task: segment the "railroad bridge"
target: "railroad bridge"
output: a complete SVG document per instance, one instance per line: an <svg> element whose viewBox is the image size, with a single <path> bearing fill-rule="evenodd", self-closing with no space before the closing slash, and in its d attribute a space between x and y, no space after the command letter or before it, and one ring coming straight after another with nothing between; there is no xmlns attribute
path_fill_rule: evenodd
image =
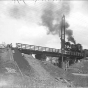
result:
<svg viewBox="0 0 88 88"><path fill-rule="evenodd" d="M35 54L40 55L38 54L49 56L56 57L60 57L62 53L61 54L61 49L58 49L46 47L39 46L24 44L20 43L16 43L16 48L20 50L19 51L22 53L29 54ZM65 50L63 53L64 57L71 57L76 58L80 58L80 59L84 57L84 53L80 52L76 52L68 51Z"/></svg>

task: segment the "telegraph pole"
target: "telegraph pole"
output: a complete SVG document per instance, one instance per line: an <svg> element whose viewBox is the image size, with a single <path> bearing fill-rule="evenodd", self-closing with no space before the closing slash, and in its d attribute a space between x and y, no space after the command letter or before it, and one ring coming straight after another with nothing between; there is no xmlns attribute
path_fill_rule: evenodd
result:
<svg viewBox="0 0 88 88"><path fill-rule="evenodd" d="M61 25L61 57L62 61L61 59L62 63L62 69L63 67L63 62L65 49L65 15L62 16Z"/></svg>

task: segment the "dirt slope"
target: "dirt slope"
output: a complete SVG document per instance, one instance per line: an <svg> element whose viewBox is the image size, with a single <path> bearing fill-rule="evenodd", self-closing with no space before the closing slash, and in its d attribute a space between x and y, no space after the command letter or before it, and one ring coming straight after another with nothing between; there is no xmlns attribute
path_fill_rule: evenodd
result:
<svg viewBox="0 0 88 88"><path fill-rule="evenodd" d="M43 62L40 61L41 66L48 72L49 72L50 75L56 78L58 77L63 78L64 76L65 71L62 69L58 67L53 65L54 64L49 63L46 61L41 61Z"/></svg>
<svg viewBox="0 0 88 88"><path fill-rule="evenodd" d="M75 64L69 67L69 69L67 71L66 75L66 79L68 79L73 82L73 83L75 86L84 87L88 87L88 60L84 60L84 58L82 61Z"/></svg>
<svg viewBox="0 0 88 88"><path fill-rule="evenodd" d="M1 65L0 68L0 88L2 87L5 88L67 88L67 85L69 84L65 83L61 82L63 81L57 80L54 78L54 73L53 75L49 74L52 73L48 71L49 69L46 70L45 68L47 68L46 66L44 69L44 67L40 61L36 59L29 55L24 55L24 58L21 54L17 49L14 50L14 54L11 49L6 49L2 51L1 49L0 58L3 63L4 64L0 64Z"/></svg>
<svg viewBox="0 0 88 88"><path fill-rule="evenodd" d="M38 80L42 80L40 81L43 82L44 85L48 86L48 88L64 88L62 87L66 88L67 85L64 83L63 83L60 81L55 80L48 72L48 71L45 70L42 66L39 61L31 56L27 55L25 55L25 58L29 63L35 70L38 74L37 77L38 75Z"/></svg>

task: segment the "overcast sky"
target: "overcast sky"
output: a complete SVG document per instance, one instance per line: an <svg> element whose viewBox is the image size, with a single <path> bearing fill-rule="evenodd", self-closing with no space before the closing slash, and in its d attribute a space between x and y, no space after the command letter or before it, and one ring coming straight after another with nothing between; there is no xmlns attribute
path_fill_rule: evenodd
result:
<svg viewBox="0 0 88 88"><path fill-rule="evenodd" d="M82 44L84 48L88 48L88 9L88 1L80 0L64 1L53 1L55 2L48 1L48 2L45 0L46 1L41 1L41 0L36 2L27 0L27 1L24 2L27 4L24 4L21 0L19 3L16 1L0 1L0 43L5 42L8 44L9 43L13 43L14 46L16 42L17 43L21 43L33 45L44 46L55 48L60 48L60 38L58 33L57 33L54 35L51 34L53 33L47 34L49 32L49 28L47 24L44 23L44 19L42 19L42 17L44 14L44 12L46 16L47 15L44 11L48 9L48 11L51 10L53 10L53 14L56 16L53 18L57 19L54 21L56 22L60 22L58 21L56 21L58 19L60 20L63 13L63 11L65 15L66 13L66 20L69 24L69 28L73 31L73 35L72 35L76 41L76 43L78 43ZM48 12L49 20L52 18L52 14ZM66 9L63 5L63 2L66 7ZM60 14L55 14L57 12ZM62 9L65 8L65 10ZM51 28L50 30L52 31ZM61 15L60 13L61 11Z"/></svg>

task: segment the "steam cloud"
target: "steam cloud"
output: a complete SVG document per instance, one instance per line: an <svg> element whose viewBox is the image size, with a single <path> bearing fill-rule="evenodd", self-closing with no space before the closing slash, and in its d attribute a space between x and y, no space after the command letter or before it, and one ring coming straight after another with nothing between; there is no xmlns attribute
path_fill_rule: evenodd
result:
<svg viewBox="0 0 88 88"><path fill-rule="evenodd" d="M73 35L73 31L69 29L67 31L66 29L66 34L68 37L67 36L68 41L70 41L74 43L75 44L76 43L74 37L71 35Z"/></svg>
<svg viewBox="0 0 88 88"><path fill-rule="evenodd" d="M28 21L32 23L36 23L37 24L40 19L40 17L41 9L39 8L33 7L35 6L21 5L14 5L8 9L9 16L12 18L16 19L17 20L21 20L19 19L26 21Z"/></svg>
<svg viewBox="0 0 88 88"><path fill-rule="evenodd" d="M41 17L42 21L42 25L45 26L48 30L48 32L46 33L50 34L50 33L54 35L56 34L60 36L61 36L61 24L62 26L61 21L62 15L65 14L65 16L68 16L70 12L70 2L66 1L62 1L62 2L55 4L57 3L45 3L45 8L43 8L42 16ZM30 7L26 5L15 5L10 8L9 9L9 13L10 17L14 18L15 19L22 19L30 21L36 23L40 23L37 21L40 21L40 17L41 13L40 9L37 7L38 8L34 7ZM74 43L75 43L75 41L72 35L73 35L73 31L71 29L67 29L69 28L69 25L66 21L65 25L66 29L66 34L68 37L67 36L68 41L70 41Z"/></svg>
<svg viewBox="0 0 88 88"><path fill-rule="evenodd" d="M10 16L16 19L19 19L25 17L27 15L26 12L25 7L23 6L19 6L15 5L10 9L9 13L10 11Z"/></svg>
<svg viewBox="0 0 88 88"><path fill-rule="evenodd" d="M48 34L52 34L55 35L56 34L60 36L61 35L60 31L61 33L61 24L62 26L61 19L63 14L65 14L65 16L68 16L70 12L70 2L66 2L68 1L65 2L65 1L60 4L60 2L58 6L56 4L52 3L48 3L46 6L46 8L44 8L42 16L41 15L42 20L42 24L44 27L45 25L47 29L48 27ZM73 35L73 31L69 29L66 28L69 28L69 25L66 21L65 25L66 29L66 34L68 37L67 36L68 41L72 41L71 42L75 43L75 40L72 35Z"/></svg>

